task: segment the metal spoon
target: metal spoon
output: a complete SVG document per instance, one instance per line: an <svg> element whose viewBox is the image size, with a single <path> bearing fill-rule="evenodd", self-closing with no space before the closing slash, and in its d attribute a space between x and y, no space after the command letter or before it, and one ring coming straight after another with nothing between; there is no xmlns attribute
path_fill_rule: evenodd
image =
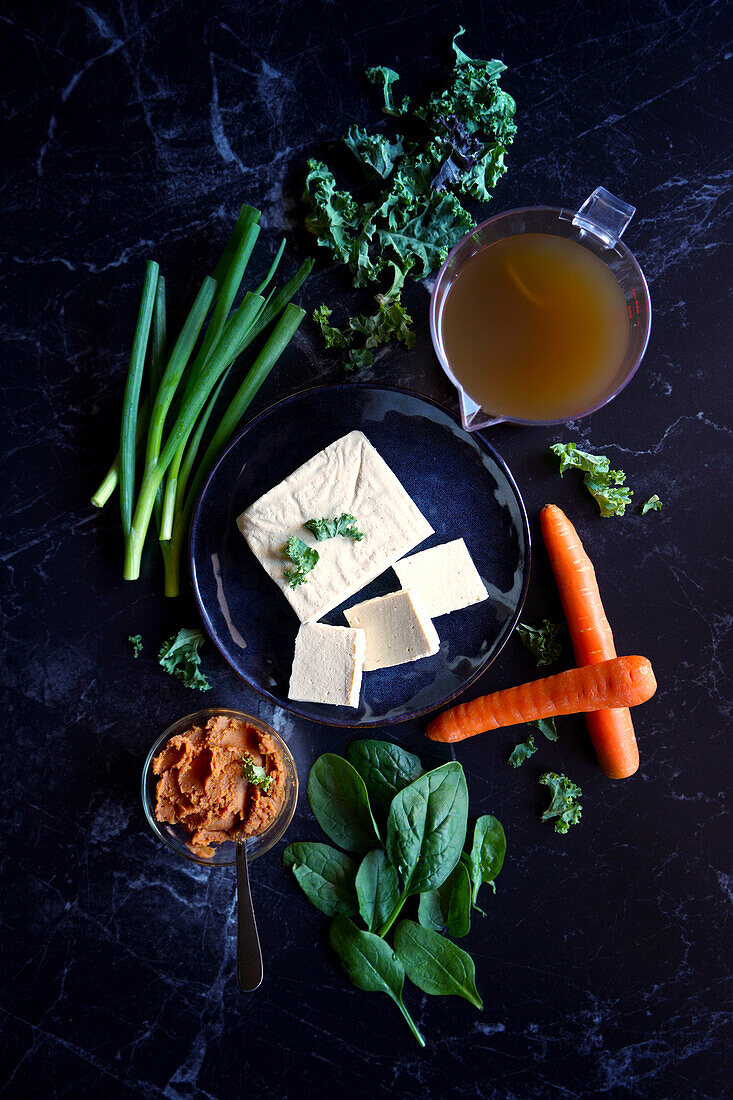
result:
<svg viewBox="0 0 733 1100"><path fill-rule="evenodd" d="M246 846L246 839L242 837L236 840L237 898L238 919L237 928L237 980L240 990L248 992L256 990L263 981L263 960L252 902L249 879Z"/></svg>

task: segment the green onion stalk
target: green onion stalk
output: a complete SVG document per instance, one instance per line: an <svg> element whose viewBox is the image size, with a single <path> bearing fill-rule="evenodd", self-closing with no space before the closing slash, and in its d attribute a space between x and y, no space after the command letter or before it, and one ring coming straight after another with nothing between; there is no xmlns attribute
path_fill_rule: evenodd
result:
<svg viewBox="0 0 733 1100"><path fill-rule="evenodd" d="M165 572L165 595L172 597L179 595L181 558L193 510L203 484L221 453L233 435L244 414L282 353L288 345L306 312L292 304L288 304L274 329L227 408L197 468L196 474L186 494L186 482L203 434L203 429L192 439L193 455L187 462L186 477L180 481L170 539L161 541Z"/></svg>

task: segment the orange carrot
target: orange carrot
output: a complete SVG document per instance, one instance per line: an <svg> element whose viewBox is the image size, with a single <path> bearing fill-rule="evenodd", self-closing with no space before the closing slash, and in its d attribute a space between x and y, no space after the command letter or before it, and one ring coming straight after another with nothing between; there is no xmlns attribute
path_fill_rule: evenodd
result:
<svg viewBox="0 0 733 1100"><path fill-rule="evenodd" d="M541 511L541 528L557 584L574 649L575 659L579 665L593 664L616 657L616 650L612 632L603 608L594 568L574 527L559 507L547 504ZM617 779L629 777L639 768L639 755L631 715L628 709L624 707L597 711L587 715L586 720L589 732L600 766L606 776Z"/></svg>
<svg viewBox="0 0 733 1100"><path fill-rule="evenodd" d="M456 706L433 719L427 728L427 736L434 741L453 742L490 730L559 715L597 711L612 707L625 707L637 705L648 700L656 691L656 682L650 662L642 656L626 656L573 669L512 688L499 691Z"/></svg>

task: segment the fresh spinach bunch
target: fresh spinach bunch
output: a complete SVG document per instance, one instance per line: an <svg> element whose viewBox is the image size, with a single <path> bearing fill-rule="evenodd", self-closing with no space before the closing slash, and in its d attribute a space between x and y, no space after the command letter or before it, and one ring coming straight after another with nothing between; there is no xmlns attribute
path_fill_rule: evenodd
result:
<svg viewBox="0 0 733 1100"><path fill-rule="evenodd" d="M483 1005L475 985L475 969L471 957L446 937L461 938L468 933L482 883L493 886L505 860L506 840L501 824L488 814L475 822L471 843L467 848L468 792L462 765L453 761L425 772L418 757L392 743L368 739L351 742L346 759L330 752L318 758L310 772L307 791L312 810L325 835L339 848L320 842L298 842L287 846L283 858L311 903L333 920L328 939L349 978L360 989L385 993L395 1002L419 1044L426 1045L402 1000L405 976L426 994L461 996L480 1009ZM412 897L417 897L416 920L404 918L403 909ZM390 946L385 938L401 915Z"/></svg>

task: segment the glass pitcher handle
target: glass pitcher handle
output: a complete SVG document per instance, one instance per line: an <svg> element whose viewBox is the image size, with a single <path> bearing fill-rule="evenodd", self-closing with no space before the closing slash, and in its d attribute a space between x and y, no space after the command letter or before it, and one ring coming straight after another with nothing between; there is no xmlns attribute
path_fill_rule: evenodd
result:
<svg viewBox="0 0 733 1100"><path fill-rule="evenodd" d="M572 218L573 224L600 238L607 247L614 247L626 229L635 212L636 208L613 195L605 188L601 186L595 189Z"/></svg>

